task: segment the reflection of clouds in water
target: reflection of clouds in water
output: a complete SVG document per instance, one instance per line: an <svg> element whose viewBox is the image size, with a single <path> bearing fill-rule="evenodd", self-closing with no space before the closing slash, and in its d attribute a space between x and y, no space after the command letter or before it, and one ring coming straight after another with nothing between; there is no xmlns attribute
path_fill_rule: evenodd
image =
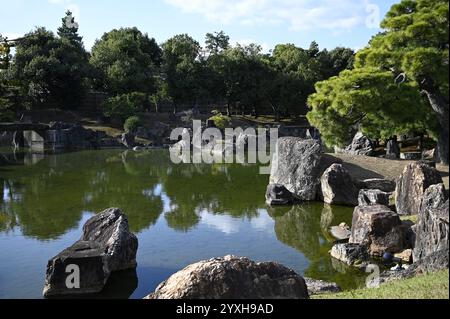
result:
<svg viewBox="0 0 450 319"><path fill-rule="evenodd" d="M238 219L227 215L215 215L211 214L204 210L200 212L201 223L218 230L228 235L238 233L240 229L240 225L242 224L242 219Z"/></svg>
<svg viewBox="0 0 450 319"><path fill-rule="evenodd" d="M146 189L142 191L142 194L150 198L155 197L160 197L163 203L163 213L168 213L174 211L178 209L178 205L172 203L170 197L164 192L163 191L163 186L162 184L158 184L152 189Z"/></svg>
<svg viewBox="0 0 450 319"><path fill-rule="evenodd" d="M258 217L256 218L252 218L250 222L251 226L255 229L260 231L264 231L272 234L274 230L275 222L269 215L266 209L258 209Z"/></svg>

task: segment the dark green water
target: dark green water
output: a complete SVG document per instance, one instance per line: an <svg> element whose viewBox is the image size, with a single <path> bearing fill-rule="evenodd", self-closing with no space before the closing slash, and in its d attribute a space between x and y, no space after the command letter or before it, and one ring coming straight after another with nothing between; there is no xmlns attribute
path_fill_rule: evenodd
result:
<svg viewBox="0 0 450 319"><path fill-rule="evenodd" d="M80 238L82 224L94 214L110 207L121 207L128 215L131 229L139 237L138 264L137 271L116 276L103 296L141 298L153 291L160 282L189 264L201 260L230 254L249 257L258 261L277 261L308 277L337 282L345 289L362 286L366 274L351 270L330 258L328 252L333 244L326 229L344 221L350 224L352 209L336 207L316 203L273 209L266 207L264 197L269 176L259 175L258 166L228 165L176 165L171 163L168 151L158 150L141 153L127 152L119 150L101 150L43 156L16 154L15 158L10 154L0 156L0 298L40 298L44 282L47 260Z"/></svg>

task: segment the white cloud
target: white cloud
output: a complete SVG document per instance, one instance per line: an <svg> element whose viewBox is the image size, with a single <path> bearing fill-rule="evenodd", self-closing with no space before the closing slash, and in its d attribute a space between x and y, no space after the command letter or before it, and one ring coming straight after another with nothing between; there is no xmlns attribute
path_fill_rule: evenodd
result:
<svg viewBox="0 0 450 319"><path fill-rule="evenodd" d="M247 46L251 44L257 44L261 46L262 52L263 53L269 53L270 48L271 49L270 45L266 42L263 42L261 43L256 40L252 39L242 39L235 41L236 44L240 44L242 46ZM234 42L232 41L231 41L232 43Z"/></svg>
<svg viewBox="0 0 450 319"><path fill-rule="evenodd" d="M244 25L271 25L283 23L287 23L292 31L301 31L313 29L344 30L348 30L365 24L368 14L367 7L370 5L369 0L165 0L165 2L175 7L179 8L186 13L194 13L202 15L210 21L222 24L238 23Z"/></svg>

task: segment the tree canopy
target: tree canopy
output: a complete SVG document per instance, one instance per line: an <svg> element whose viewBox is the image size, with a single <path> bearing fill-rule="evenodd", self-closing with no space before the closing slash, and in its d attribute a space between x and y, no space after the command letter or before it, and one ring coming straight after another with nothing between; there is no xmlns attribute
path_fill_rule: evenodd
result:
<svg viewBox="0 0 450 319"><path fill-rule="evenodd" d="M440 156L443 163L448 163L448 67L449 49L448 30L449 26L448 17L449 9L447 0L404 0L392 7L381 24L384 31L373 38L367 47L356 54L355 70L342 72L339 76L317 84L315 93L308 99L311 110L308 117L312 124L319 127L328 145L341 144L348 140L355 129L360 129L371 137L387 138L391 135L413 129L426 130L437 136Z"/></svg>

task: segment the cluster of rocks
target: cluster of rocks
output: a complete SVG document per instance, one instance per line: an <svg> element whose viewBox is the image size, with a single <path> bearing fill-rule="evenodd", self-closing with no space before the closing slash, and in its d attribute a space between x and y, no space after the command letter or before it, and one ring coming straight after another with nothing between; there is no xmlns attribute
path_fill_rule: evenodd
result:
<svg viewBox="0 0 450 319"><path fill-rule="evenodd" d="M421 161L407 165L398 180L371 179L355 182L341 163L328 161L325 166L319 142L311 139L285 137L279 139L272 167L270 182L266 194L267 205L290 205L297 202L320 200L329 204L355 206L351 228L344 224L332 227L331 232L339 241L330 252L332 257L352 266L365 267L373 257L380 258L388 251L406 262L418 263L439 251L448 251L448 193L445 189L441 176L432 163ZM418 215L419 220L416 226L411 222L401 220L401 215ZM445 263L445 258L435 257L433 263L437 269L448 267ZM437 267L437 263L444 260L444 264ZM362 141L360 136L355 140ZM361 150L365 149L361 147L354 150ZM362 143L368 147L369 143Z"/></svg>
<svg viewBox="0 0 450 319"><path fill-rule="evenodd" d="M112 273L136 268L136 256L138 245L137 237L129 231L128 221L122 210L115 208L111 208L89 219L83 227L83 234L80 240L48 261L44 291L42 292L46 298L66 296L81 295L98 293L102 291ZM75 277L72 282L75 286L67 284L69 275L68 271L79 276L78 281Z"/></svg>

